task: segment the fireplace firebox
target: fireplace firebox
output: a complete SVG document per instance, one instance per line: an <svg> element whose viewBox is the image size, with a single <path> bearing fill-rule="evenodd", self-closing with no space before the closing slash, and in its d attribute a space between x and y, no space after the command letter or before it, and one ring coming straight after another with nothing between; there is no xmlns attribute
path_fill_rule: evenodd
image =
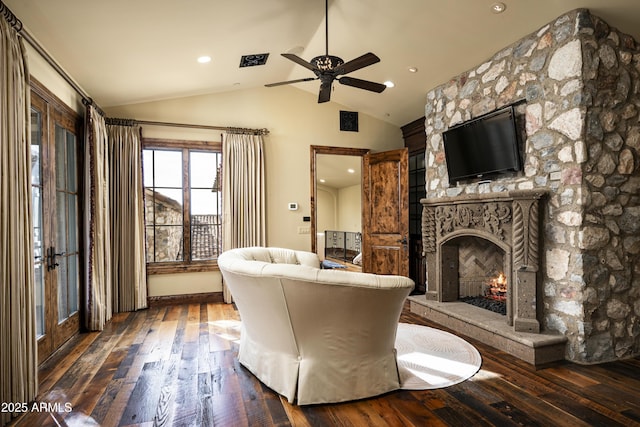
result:
<svg viewBox="0 0 640 427"><path fill-rule="evenodd" d="M467 303L506 316L509 283L505 274L504 253L498 246L484 239L468 236L455 238L446 244L456 244L459 257L458 268L459 300Z"/></svg>

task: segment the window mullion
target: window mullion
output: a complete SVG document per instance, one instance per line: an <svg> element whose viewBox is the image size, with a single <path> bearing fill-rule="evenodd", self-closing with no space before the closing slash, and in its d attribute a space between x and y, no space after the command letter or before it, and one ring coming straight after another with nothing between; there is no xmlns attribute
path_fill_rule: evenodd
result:
<svg viewBox="0 0 640 427"><path fill-rule="evenodd" d="M157 262L157 256L156 258L157 250L157 225L156 214L157 216L156 207L156 195L155 188L156 190L155 175L156 170L155 157L155 150L151 150L152 162L152 177L151 175L152 183L152 199L153 212L152 219L153 241L153 262Z"/></svg>
<svg viewBox="0 0 640 427"><path fill-rule="evenodd" d="M183 245L184 249L183 258L185 262L189 263L192 261L191 250L191 217L190 188L191 184L190 179L190 171L189 150L185 148L182 150L183 154L183 202L184 200L183 209L183 222L184 226L183 241Z"/></svg>

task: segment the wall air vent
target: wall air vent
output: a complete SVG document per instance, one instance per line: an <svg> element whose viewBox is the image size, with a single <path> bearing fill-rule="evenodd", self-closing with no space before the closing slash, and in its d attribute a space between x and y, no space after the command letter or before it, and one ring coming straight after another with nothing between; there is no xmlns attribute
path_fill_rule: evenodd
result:
<svg viewBox="0 0 640 427"><path fill-rule="evenodd" d="M269 55L269 53L261 53L263 54L242 55L240 63L240 68L247 67L257 66L261 65L265 65Z"/></svg>
<svg viewBox="0 0 640 427"><path fill-rule="evenodd" d="M358 112L346 111L340 111L340 130L345 131L358 132Z"/></svg>

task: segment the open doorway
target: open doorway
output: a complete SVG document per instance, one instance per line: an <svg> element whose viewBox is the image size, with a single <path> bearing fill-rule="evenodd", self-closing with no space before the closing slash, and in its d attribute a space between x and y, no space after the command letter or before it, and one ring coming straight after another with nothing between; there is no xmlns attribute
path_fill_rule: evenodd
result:
<svg viewBox="0 0 640 427"><path fill-rule="evenodd" d="M312 251L317 253L323 261L326 255L328 261L340 264L349 269L359 269L359 265L353 262L361 250L362 214L362 157L370 150L353 148L322 146L311 146L311 225Z"/></svg>

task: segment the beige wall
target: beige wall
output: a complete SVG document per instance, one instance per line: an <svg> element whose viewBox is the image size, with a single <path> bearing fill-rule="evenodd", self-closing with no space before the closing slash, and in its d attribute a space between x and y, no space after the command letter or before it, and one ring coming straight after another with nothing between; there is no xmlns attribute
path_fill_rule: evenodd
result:
<svg viewBox="0 0 640 427"><path fill-rule="evenodd" d="M339 204L338 198L339 196L338 190L329 187L325 187L318 185L316 193L317 200L316 207L316 213L317 231L320 233L326 230L338 230L338 222L337 212Z"/></svg>
<svg viewBox="0 0 640 427"><path fill-rule="evenodd" d="M361 202L362 192L362 185L356 185L354 186L346 187L339 190L338 197L338 203L339 207L338 212L338 229L342 231L361 232L362 230L361 220L362 216L362 206Z"/></svg>
<svg viewBox="0 0 640 427"><path fill-rule="evenodd" d="M303 222L303 216L310 216L310 190L309 173L310 145L319 145L366 148L375 152L403 147L402 131L396 126L363 114L359 118L359 132L340 132L339 127L339 111L347 107L334 103L317 104L317 95L288 86L274 88L260 88L130 105L108 107L95 100L109 117L115 117L167 122L269 129L270 133L265 140L267 211L267 244L301 250L311 250L311 235L298 233L298 227L309 227L309 222ZM149 276L149 294L153 296L221 291L221 284L219 272L205 273ZM27 43L27 50L30 74L34 77L65 103L81 114L84 110L81 96L35 51ZM161 138L220 141L220 132L155 126L144 126L143 136ZM298 202L298 211L288 211L288 202Z"/></svg>
<svg viewBox="0 0 640 427"><path fill-rule="evenodd" d="M261 88L154 102L103 108L109 117L115 117L167 122L269 129L270 133L265 139L266 184L267 202L267 245L310 251L312 237L308 234L298 234L298 227L309 227L309 222L303 222L303 216L310 216L310 145L320 145L367 148L377 152L403 147L402 133L398 127L362 114L359 118L359 132L340 132L339 127L339 111L345 107L335 103L317 104L317 95L288 86L274 88ZM220 140L220 131L201 131L170 127L144 126L143 136L173 139ZM173 289L164 278L153 276L149 278L149 293L157 295L165 295ZM175 294L196 292L191 275L184 273L175 288ZM219 276L211 273L211 292L220 290ZM297 202L299 207L298 211L288 211L288 202Z"/></svg>
<svg viewBox="0 0 640 427"><path fill-rule="evenodd" d="M213 272L184 273L152 275L148 277L148 283L149 287L148 292L149 297L166 296L182 294L191 294L217 292L221 292L221 275L219 271Z"/></svg>
<svg viewBox="0 0 640 427"><path fill-rule="evenodd" d="M310 190L309 173L310 145L325 145L366 148L376 152L403 147L402 131L397 127L362 114L359 120L360 132L339 132L339 110L345 108L335 103L318 104L316 95L287 86L275 88L264 88L132 105L104 108L108 116L145 120L269 129L270 133L265 139L267 210L267 240L269 245L309 251L311 245L310 236L297 234L298 226L309 225L302 221L303 216L310 215ZM178 128L144 127L142 135L169 138L186 138L220 140L220 131L196 132ZM287 202L297 202L300 208L296 211L288 211Z"/></svg>
<svg viewBox="0 0 640 427"><path fill-rule="evenodd" d="M336 189L319 185L318 184L316 191L316 225L317 229L316 233L317 237L317 241L316 245L317 251L321 258L324 260L325 230L337 230L337 217L336 213L338 200L338 193Z"/></svg>
<svg viewBox="0 0 640 427"><path fill-rule="evenodd" d="M84 114L84 108L82 104L82 96L77 93L73 87L66 82L31 46L30 44L24 43L27 53L29 74L41 83L64 103L75 111L82 115Z"/></svg>

